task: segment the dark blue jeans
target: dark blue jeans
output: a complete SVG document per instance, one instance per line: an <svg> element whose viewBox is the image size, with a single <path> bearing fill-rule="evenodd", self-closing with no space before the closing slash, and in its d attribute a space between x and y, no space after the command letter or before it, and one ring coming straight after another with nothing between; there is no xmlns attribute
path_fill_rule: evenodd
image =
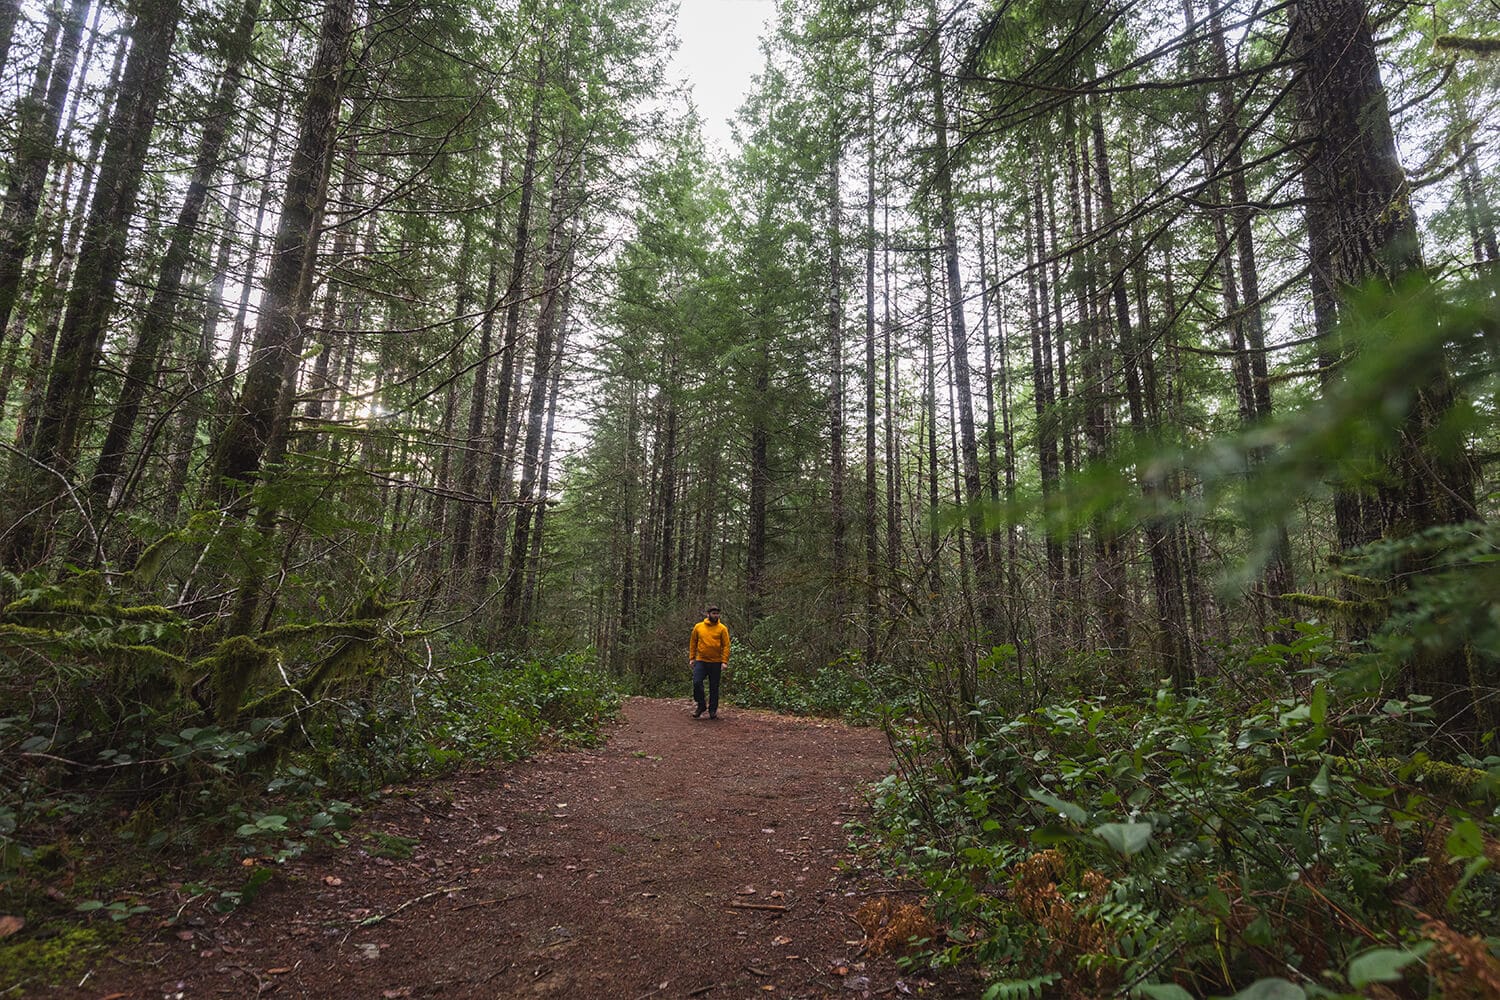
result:
<svg viewBox="0 0 1500 1000"><path fill-rule="evenodd" d="M705 706L704 679L708 680L708 696L707 707L710 714L716 714L718 705L722 670L723 664L715 662L697 660L692 662L693 696L700 712Z"/></svg>

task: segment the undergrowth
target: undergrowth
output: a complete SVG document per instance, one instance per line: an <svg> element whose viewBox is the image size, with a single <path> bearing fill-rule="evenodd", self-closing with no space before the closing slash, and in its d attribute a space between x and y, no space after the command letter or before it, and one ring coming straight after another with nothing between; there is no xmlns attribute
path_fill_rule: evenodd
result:
<svg viewBox="0 0 1500 1000"><path fill-rule="evenodd" d="M878 787L873 842L890 864L925 881L934 915L951 930L925 957L937 965L973 960L992 981L985 999L1032 996L1187 998L1232 995L1247 1000L1313 997L1492 997L1500 995L1500 844L1494 819L1500 796L1500 756L1441 763L1415 751L1430 741L1432 709L1426 697L1341 699L1327 674L1312 661L1288 670L1283 646L1244 666L1286 670L1279 686L1289 693L1249 703L1227 691L1061 699L1018 715L981 702L971 719L973 736L959 746L913 718L894 728L900 767ZM1301 648L1317 651L1317 630L1308 626Z"/></svg>
<svg viewBox="0 0 1500 1000"><path fill-rule="evenodd" d="M885 717L894 703L906 703L900 695L903 686L895 673L881 666L863 667L852 654L832 663L816 666L800 666L788 659L784 651L792 647L777 644L765 649L746 650L736 654L726 685L726 694L731 695L736 703L790 714L839 717L856 724L871 724Z"/></svg>
<svg viewBox="0 0 1500 1000"><path fill-rule="evenodd" d="M166 867L191 859L201 881L181 892L223 912L253 900L279 863L313 848L341 845L361 805L388 783L466 765L524 757L547 743L593 743L621 703L616 685L579 653L531 659L490 653L401 625L394 610L365 597L336 620L227 639L168 608L128 603L126 594L95 576L81 574L58 583L6 577L11 599L0 611L0 914L26 914L19 934L12 923L0 941L0 989L68 970L49 958L62 940L82 949L113 940L104 929L175 920L182 912L148 889Z"/></svg>

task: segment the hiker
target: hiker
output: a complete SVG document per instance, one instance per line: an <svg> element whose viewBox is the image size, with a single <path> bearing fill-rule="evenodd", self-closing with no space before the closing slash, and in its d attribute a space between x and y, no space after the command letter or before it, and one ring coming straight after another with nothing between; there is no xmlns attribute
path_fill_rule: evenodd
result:
<svg viewBox="0 0 1500 1000"><path fill-rule="evenodd" d="M699 719L707 709L710 719L716 719L718 706L722 669L728 663L730 642L728 629L720 620L720 609L716 606L709 606L706 611L706 619L694 625L689 646L689 657L692 674L693 694L697 707L692 717ZM705 704L704 679L708 679L708 698Z"/></svg>

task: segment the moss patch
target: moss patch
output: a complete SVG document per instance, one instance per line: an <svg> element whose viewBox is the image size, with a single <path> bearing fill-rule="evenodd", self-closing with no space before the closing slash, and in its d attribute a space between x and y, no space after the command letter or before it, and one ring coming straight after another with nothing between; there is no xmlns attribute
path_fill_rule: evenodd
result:
<svg viewBox="0 0 1500 1000"><path fill-rule="evenodd" d="M75 983L92 963L94 959L120 937L118 928L82 926L64 923L43 924L34 934L28 929L21 934L0 943L0 990L20 989L15 995L23 995L28 987L49 987Z"/></svg>

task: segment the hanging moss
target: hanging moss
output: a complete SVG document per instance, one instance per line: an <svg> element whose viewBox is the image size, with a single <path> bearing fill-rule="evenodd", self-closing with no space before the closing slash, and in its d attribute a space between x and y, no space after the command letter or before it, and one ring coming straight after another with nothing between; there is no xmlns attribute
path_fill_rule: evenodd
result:
<svg viewBox="0 0 1500 1000"><path fill-rule="evenodd" d="M231 722L239 715L244 695L258 675L269 670L275 659L275 651L247 636L233 636L219 643L212 654L197 663L211 675L214 713L221 724Z"/></svg>
<svg viewBox="0 0 1500 1000"><path fill-rule="evenodd" d="M1279 595L1280 600L1299 606L1310 608L1345 621L1361 621L1369 623L1377 623L1384 620L1388 614L1386 602L1374 600L1355 601L1314 594L1293 592Z"/></svg>
<svg viewBox="0 0 1500 1000"><path fill-rule="evenodd" d="M165 560L168 549L180 540L181 532L170 532L146 547L137 559L133 568L132 573L137 583L144 586L151 584Z"/></svg>
<svg viewBox="0 0 1500 1000"><path fill-rule="evenodd" d="M1440 51L1464 54L1482 58L1500 54L1500 38L1469 37L1449 34L1438 36L1434 41L1435 48Z"/></svg>

